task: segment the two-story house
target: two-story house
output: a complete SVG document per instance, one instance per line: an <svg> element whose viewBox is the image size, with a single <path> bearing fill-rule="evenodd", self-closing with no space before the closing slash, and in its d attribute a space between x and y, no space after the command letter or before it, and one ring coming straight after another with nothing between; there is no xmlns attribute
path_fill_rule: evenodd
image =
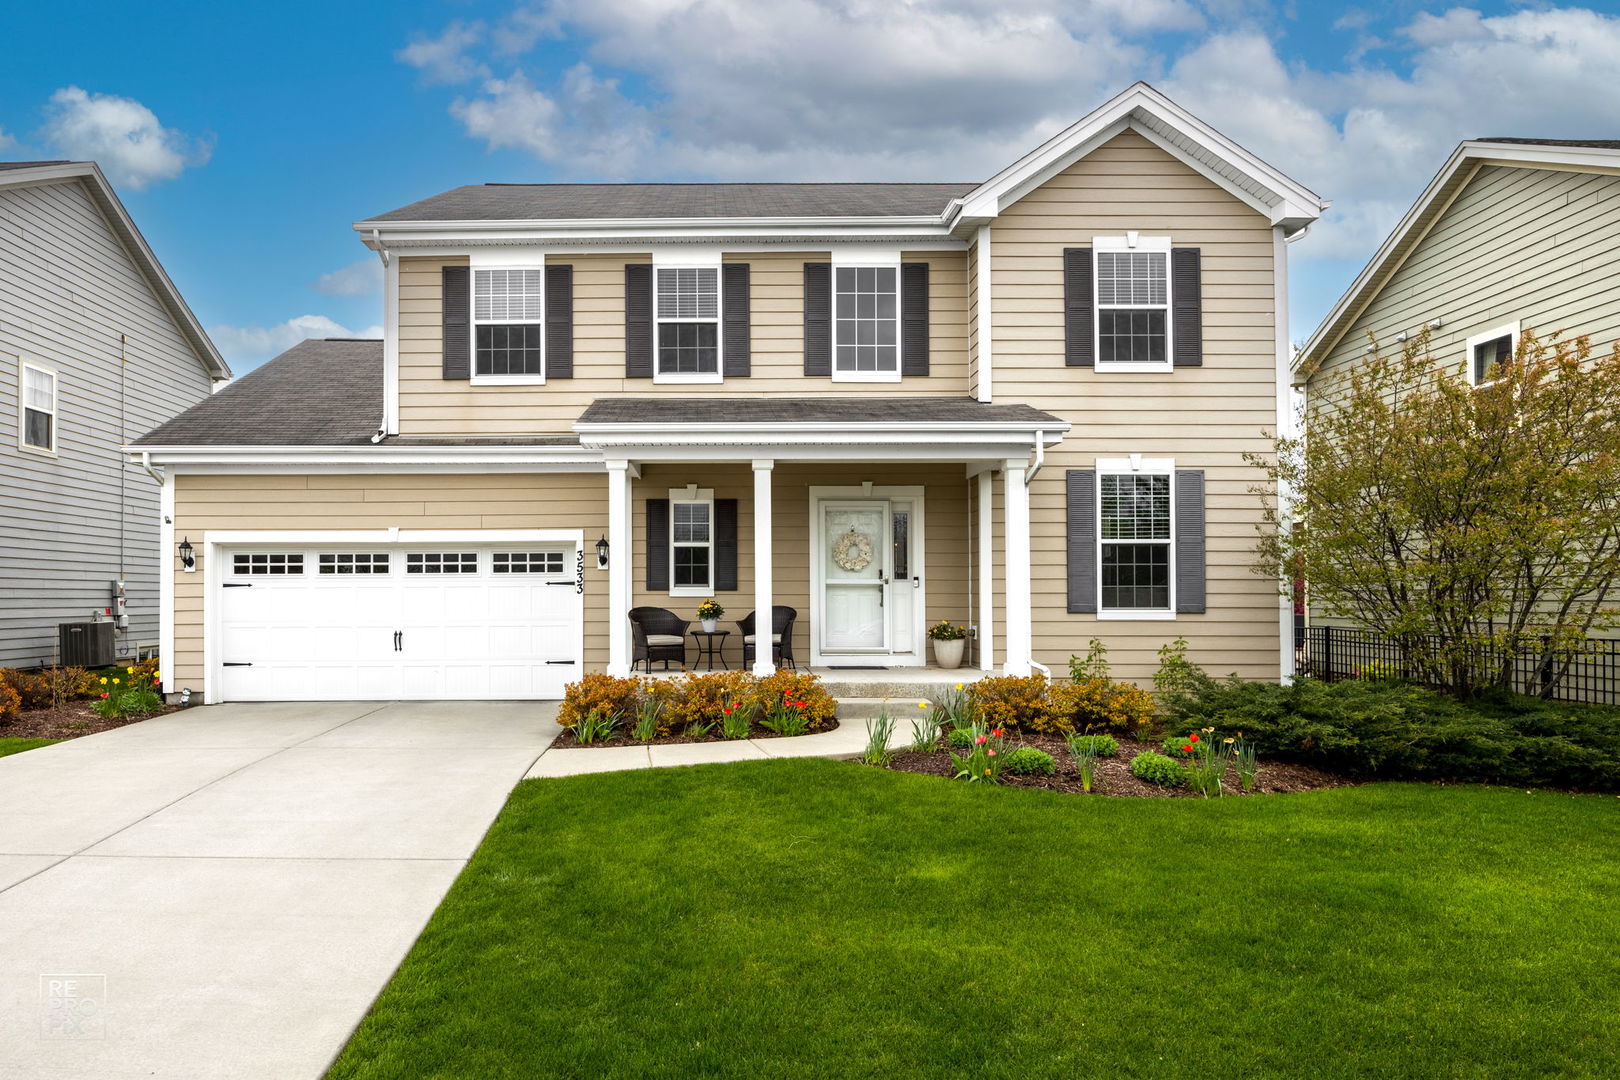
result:
<svg viewBox="0 0 1620 1080"><path fill-rule="evenodd" d="M355 224L386 267L384 341L308 341L135 444L164 474L165 537L173 557L164 629L167 688L202 690L208 699L554 697L584 669L628 673L635 658L630 609L658 606L688 617L710 596L734 619L791 607L791 656L800 666L905 668L928 663L926 628L941 618L972 627L972 663L983 671L1057 670L1093 637L1106 641L1119 674L1147 679L1161 644L1181 636L1210 668L1272 680L1290 671L1289 613L1276 584L1251 573L1262 475L1242 460L1287 419L1286 243L1320 215L1322 200L1140 83L987 180L961 183L490 184L461 187ZM761 617L756 672L776 664Z"/></svg>
<svg viewBox="0 0 1620 1080"><path fill-rule="evenodd" d="M163 561L158 545L159 482L122 450L132 437L208 397L215 382L230 378L228 368L162 267L105 177L93 162L0 161L0 667L30 667L58 662L59 625L103 615L111 625L115 659L158 650Z"/></svg>

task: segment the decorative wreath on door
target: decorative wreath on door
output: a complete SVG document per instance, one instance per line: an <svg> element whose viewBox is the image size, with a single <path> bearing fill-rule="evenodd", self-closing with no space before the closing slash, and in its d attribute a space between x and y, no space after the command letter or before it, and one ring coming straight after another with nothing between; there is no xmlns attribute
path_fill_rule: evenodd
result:
<svg viewBox="0 0 1620 1080"><path fill-rule="evenodd" d="M839 568L848 572L859 572L871 564L873 556L873 547L871 539L865 534L856 532L852 527L849 532L835 540L832 547L832 558Z"/></svg>

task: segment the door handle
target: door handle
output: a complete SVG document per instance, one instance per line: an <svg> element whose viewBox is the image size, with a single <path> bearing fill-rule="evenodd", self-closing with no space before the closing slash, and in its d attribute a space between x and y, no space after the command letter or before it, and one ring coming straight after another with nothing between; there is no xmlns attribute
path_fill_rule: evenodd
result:
<svg viewBox="0 0 1620 1080"><path fill-rule="evenodd" d="M402 643L403 631L394 631L394 650L398 652L402 651Z"/></svg>

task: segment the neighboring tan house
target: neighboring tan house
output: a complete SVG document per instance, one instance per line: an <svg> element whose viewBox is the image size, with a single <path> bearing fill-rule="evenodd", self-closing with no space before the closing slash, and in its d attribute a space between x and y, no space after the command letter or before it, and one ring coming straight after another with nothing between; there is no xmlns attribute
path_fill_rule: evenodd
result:
<svg viewBox="0 0 1620 1080"><path fill-rule="evenodd" d="M152 474L122 452L131 437L209 397L213 384L231 374L94 162L0 162L0 667L30 667L57 662L58 624L86 620L117 605L116 582L123 582L127 617L113 635L118 659L157 652L160 633L159 485Z"/></svg>
<svg viewBox="0 0 1620 1080"><path fill-rule="evenodd" d="M221 700L361 697L554 698L583 671L630 672L636 647L627 613L638 605L670 609L685 619L710 595L726 606L726 661L740 663L738 618L784 605L797 611L790 648L799 666L909 668L930 662L925 629L942 618L973 628L972 663L984 671L1065 673L1068 656L1103 638L1119 675L1148 679L1163 643L1184 636L1197 662L1263 680L1290 672L1290 617L1276 584L1251 573L1262 475L1242 460L1287 418L1286 241L1320 216L1322 200L1140 83L983 183L497 184L462 187L355 224L386 267L383 342L308 341L132 446L163 469L170 566L165 683ZM174 546L187 539L195 552L188 572ZM771 671L773 650L761 647L752 667Z"/></svg>
<svg viewBox="0 0 1620 1080"><path fill-rule="evenodd" d="M1295 362L1295 382L1313 397L1370 353L1372 339L1391 350L1429 328L1429 348L1437 366L1482 383L1500 360L1512 356L1522 330L1544 337L1558 331L1567 339L1588 334L1596 350L1607 351L1620 335L1620 244L1620 142L1494 138L1465 141L1456 150L1304 346Z"/></svg>

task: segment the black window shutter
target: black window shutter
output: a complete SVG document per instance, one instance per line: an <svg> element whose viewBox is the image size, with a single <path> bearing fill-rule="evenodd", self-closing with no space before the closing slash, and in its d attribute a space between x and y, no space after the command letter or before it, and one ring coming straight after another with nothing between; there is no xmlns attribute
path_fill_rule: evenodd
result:
<svg viewBox="0 0 1620 1080"><path fill-rule="evenodd" d="M441 320L442 328L442 378L446 380L467 380L470 376L470 311L471 301L470 268L465 266L444 266L442 270Z"/></svg>
<svg viewBox="0 0 1620 1080"><path fill-rule="evenodd" d="M625 360L627 378L652 378L654 351L653 328L653 267L649 264L626 264L625 271Z"/></svg>
<svg viewBox="0 0 1620 1080"><path fill-rule="evenodd" d="M738 499L716 499L714 504L715 522L715 547L714 554L715 576L715 587L717 591L736 591L738 587Z"/></svg>
<svg viewBox="0 0 1620 1080"><path fill-rule="evenodd" d="M1202 366L1201 265L1201 253L1199 248L1173 248L1171 254L1173 366Z"/></svg>
<svg viewBox="0 0 1620 1080"><path fill-rule="evenodd" d="M908 376L927 376L929 372L929 263L903 263L901 269L901 292L902 324L901 328L902 374Z"/></svg>
<svg viewBox="0 0 1620 1080"><path fill-rule="evenodd" d="M746 263L725 263L722 268L723 341L724 373L725 377L747 377L751 375L751 344L750 265Z"/></svg>
<svg viewBox="0 0 1620 1080"><path fill-rule="evenodd" d="M545 374L548 379L573 378L573 281L571 265L548 265L545 276Z"/></svg>
<svg viewBox="0 0 1620 1080"><path fill-rule="evenodd" d="M804 352L803 371L806 376L831 376L832 370L832 276L830 263L804 263Z"/></svg>
<svg viewBox="0 0 1620 1080"><path fill-rule="evenodd" d="M1066 471L1067 610L1071 613L1094 613L1098 611L1097 576L1098 529L1097 516L1097 474L1095 469Z"/></svg>
<svg viewBox="0 0 1620 1080"><path fill-rule="evenodd" d="M1093 267L1092 248L1065 248L1063 254L1064 311L1065 315L1065 366L1094 366L1095 322L1093 291Z"/></svg>
<svg viewBox="0 0 1620 1080"><path fill-rule="evenodd" d="M1206 609L1206 515L1205 474L1203 470L1176 470L1174 482L1175 522L1176 536L1175 567L1177 596L1176 611L1183 613L1203 613Z"/></svg>
<svg viewBox="0 0 1620 1080"><path fill-rule="evenodd" d="M668 499L647 499L646 504L646 586L649 591L667 591L670 586L670 504Z"/></svg>

